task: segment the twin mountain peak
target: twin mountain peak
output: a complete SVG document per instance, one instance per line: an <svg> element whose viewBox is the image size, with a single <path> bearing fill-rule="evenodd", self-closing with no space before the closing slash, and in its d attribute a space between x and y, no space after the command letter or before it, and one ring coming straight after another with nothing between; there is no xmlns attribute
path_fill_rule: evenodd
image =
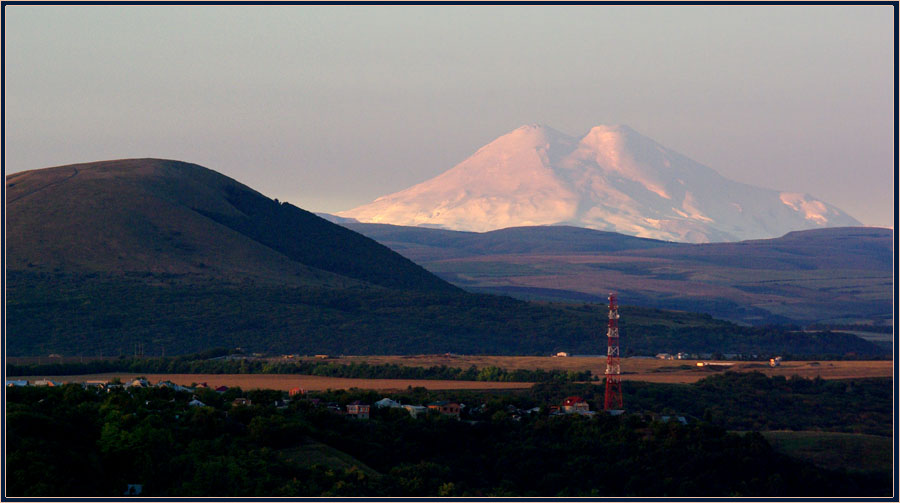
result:
<svg viewBox="0 0 900 503"><path fill-rule="evenodd" d="M836 207L805 194L784 192L744 184L724 178L714 170L661 145L624 125L594 127L580 140L544 125L524 125L492 141L452 168L431 179L337 215L362 222L431 227L481 232L516 226L569 225L650 238L686 242L714 242L776 237L794 230L841 226L857 226L862 224Z"/></svg>

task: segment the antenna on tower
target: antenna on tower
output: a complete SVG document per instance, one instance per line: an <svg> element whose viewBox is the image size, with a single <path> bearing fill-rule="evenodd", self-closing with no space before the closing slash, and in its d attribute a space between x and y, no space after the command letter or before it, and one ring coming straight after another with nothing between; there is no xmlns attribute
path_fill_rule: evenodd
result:
<svg viewBox="0 0 900 503"><path fill-rule="evenodd" d="M609 314L607 335L608 339L607 364L605 378L606 376L606 385L604 401L604 410L623 410L623 402L621 388L620 371L618 318L619 320L617 297L616 293L610 293L608 298L609 302Z"/></svg>

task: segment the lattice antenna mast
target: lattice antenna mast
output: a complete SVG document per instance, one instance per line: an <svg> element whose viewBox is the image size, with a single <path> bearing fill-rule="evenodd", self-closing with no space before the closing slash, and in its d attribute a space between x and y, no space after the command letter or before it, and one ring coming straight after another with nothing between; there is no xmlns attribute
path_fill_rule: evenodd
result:
<svg viewBox="0 0 900 503"><path fill-rule="evenodd" d="M608 339L607 364L605 378L606 376L606 385L604 403L604 410L621 410L623 406L622 391L621 393L619 338L618 322L619 316L618 312L617 297L615 293L610 293L609 298L609 314L607 335Z"/></svg>

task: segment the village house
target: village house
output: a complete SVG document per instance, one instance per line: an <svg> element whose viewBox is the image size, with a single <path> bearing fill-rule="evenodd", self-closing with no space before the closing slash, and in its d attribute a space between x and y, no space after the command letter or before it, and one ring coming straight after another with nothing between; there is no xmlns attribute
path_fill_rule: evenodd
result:
<svg viewBox="0 0 900 503"><path fill-rule="evenodd" d="M428 410L437 410L440 414L450 416L459 419L461 409L461 405L455 402L447 401L439 401L428 404Z"/></svg>
<svg viewBox="0 0 900 503"><path fill-rule="evenodd" d="M590 409L589 405L582 397L576 396L572 396L565 399L561 407L561 411L568 414L575 413L581 413L588 412Z"/></svg>
<svg viewBox="0 0 900 503"><path fill-rule="evenodd" d="M129 385L129 387L146 388L151 387L150 382L143 378L137 378L139 379L134 379Z"/></svg>
<svg viewBox="0 0 900 503"><path fill-rule="evenodd" d="M159 388L168 388L172 389L176 391L193 391L191 388L185 387L167 380L165 381L159 381L156 386Z"/></svg>
<svg viewBox="0 0 900 503"><path fill-rule="evenodd" d="M386 407L393 408L398 408L403 406L399 403L389 398L384 398L378 401L373 404L378 408L382 408Z"/></svg>
<svg viewBox="0 0 900 503"><path fill-rule="evenodd" d="M357 400L357 401L352 402L346 406L347 415L359 419L368 419L370 411L370 406L361 402Z"/></svg>
<svg viewBox="0 0 900 503"><path fill-rule="evenodd" d="M232 406L248 406L252 404L252 402L249 398L240 397L235 399L234 399L232 403Z"/></svg>
<svg viewBox="0 0 900 503"><path fill-rule="evenodd" d="M90 388L95 388L100 390L104 390L108 386L109 382L104 380L88 380L83 383L83 386L85 389Z"/></svg>
<svg viewBox="0 0 900 503"><path fill-rule="evenodd" d="M402 405L402 408L406 409L410 413L411 417L416 418L419 414L423 414L427 413L428 409L427 407L419 405Z"/></svg>

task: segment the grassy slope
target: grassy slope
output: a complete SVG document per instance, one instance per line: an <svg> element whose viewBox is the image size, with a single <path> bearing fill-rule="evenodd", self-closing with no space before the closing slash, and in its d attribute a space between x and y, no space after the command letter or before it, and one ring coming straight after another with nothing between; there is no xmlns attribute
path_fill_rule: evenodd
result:
<svg viewBox="0 0 900 503"><path fill-rule="evenodd" d="M7 178L7 229L9 270L113 273L141 272L196 275L222 280L252 279L283 284L344 287L362 282L390 287L441 291L453 288L401 256L371 240L290 205L278 203L229 178L197 165L173 161L141 159L92 163L18 173Z"/></svg>

